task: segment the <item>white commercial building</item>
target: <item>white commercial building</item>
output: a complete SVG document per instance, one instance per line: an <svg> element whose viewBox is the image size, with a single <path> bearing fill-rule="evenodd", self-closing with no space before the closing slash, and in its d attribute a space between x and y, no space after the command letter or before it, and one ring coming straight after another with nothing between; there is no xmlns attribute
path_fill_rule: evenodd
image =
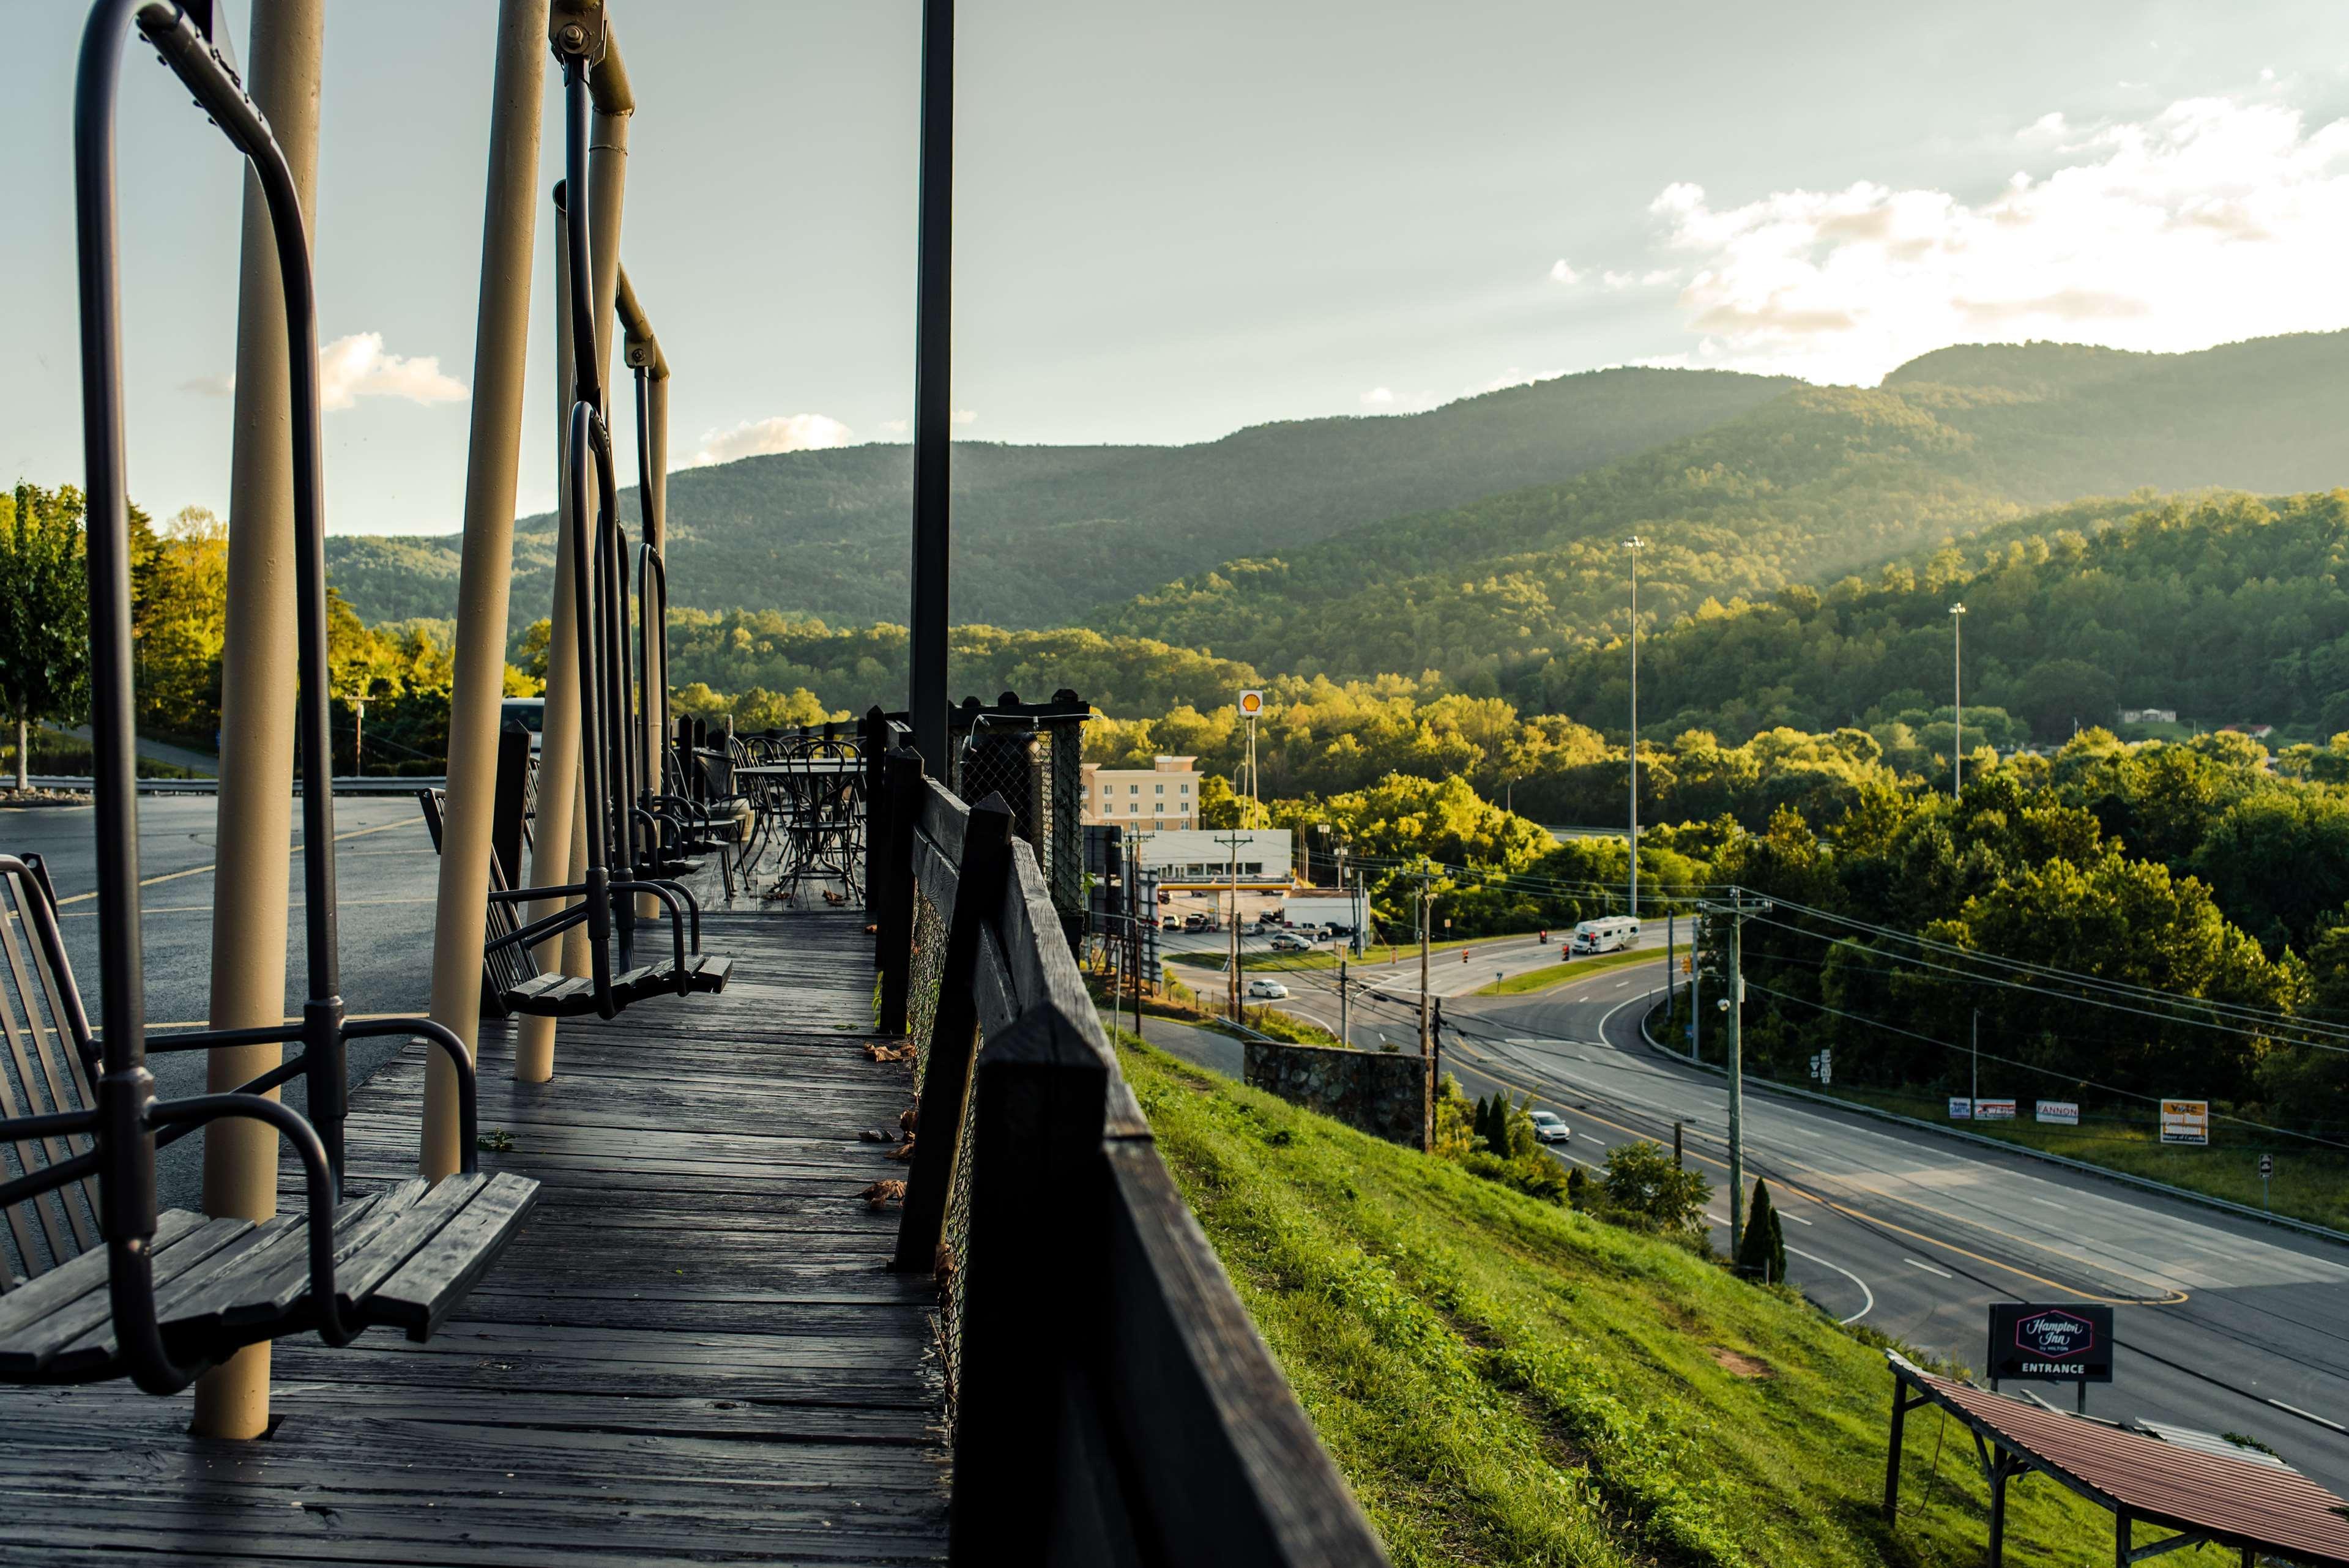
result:
<svg viewBox="0 0 2349 1568"><path fill-rule="evenodd" d="M1145 830L1137 834L1142 867L1157 872L1161 889L1232 885L1235 859L1238 886L1281 887L1288 883L1293 843L1289 830L1237 830L1192 829L1157 831Z"/></svg>
<svg viewBox="0 0 2349 1568"><path fill-rule="evenodd" d="M1109 769L1090 762L1082 766L1083 821L1087 824L1116 824L1131 832L1192 829L1197 827L1200 782L1193 756L1157 756L1153 769Z"/></svg>

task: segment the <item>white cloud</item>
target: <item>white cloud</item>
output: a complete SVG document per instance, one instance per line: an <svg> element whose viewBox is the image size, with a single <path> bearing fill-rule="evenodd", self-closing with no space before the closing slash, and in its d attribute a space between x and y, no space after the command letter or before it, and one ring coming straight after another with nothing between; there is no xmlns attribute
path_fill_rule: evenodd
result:
<svg viewBox="0 0 2349 1568"><path fill-rule="evenodd" d="M2179 101L2147 121L2105 126L2064 150L2076 160L2043 177L2018 172L1991 199L1971 204L1946 191L1860 182L1837 192L1784 191L1717 211L1696 185L1668 186L1652 205L1673 247L1697 258L1698 269L1680 296L1691 329L1720 338L1727 363L1782 369L1819 380L1871 381L1913 355L1953 342L2053 338L2172 352L2248 336L2341 326L2349 317L2334 260L2349 242L2349 119L2306 130L2297 110L2213 98Z"/></svg>
<svg viewBox="0 0 2349 1568"><path fill-rule="evenodd" d="M1396 400L1395 395L1391 388L1381 386L1361 394L1360 402L1365 406L1392 406Z"/></svg>
<svg viewBox="0 0 2349 1568"><path fill-rule="evenodd" d="M1547 274L1550 281L1565 285L1571 286L1580 282L1581 274L1561 257L1554 263Z"/></svg>
<svg viewBox="0 0 2349 1568"><path fill-rule="evenodd" d="M1611 291L1625 289L1631 286L1639 281L1637 275L1631 272L1609 270L1603 273L1601 281L1604 287Z"/></svg>
<svg viewBox="0 0 2349 1568"><path fill-rule="evenodd" d="M320 404L325 411L348 410L363 397L393 397L421 404L462 401L470 395L464 385L443 373L435 356L407 356L386 353L380 333L364 333L347 335L323 346L319 354ZM190 378L181 384L181 389L204 396L228 396L234 390L233 374Z"/></svg>
<svg viewBox="0 0 2349 1568"><path fill-rule="evenodd" d="M386 353L381 333L364 333L347 335L325 346L319 353L322 407L330 410L349 408L362 397L394 397L422 404L464 400L468 395L465 386L441 372L437 356L405 356Z"/></svg>
<svg viewBox="0 0 2349 1568"><path fill-rule="evenodd" d="M950 414L951 424L957 427L971 425L978 421L979 417L976 410L967 409L953 409Z"/></svg>
<svg viewBox="0 0 2349 1568"><path fill-rule="evenodd" d="M1399 392L1388 387L1379 386L1360 395L1359 401L1364 407L1384 412L1418 412L1435 407L1439 400L1433 392Z"/></svg>
<svg viewBox="0 0 2349 1568"><path fill-rule="evenodd" d="M885 434L895 436L902 436L908 432L910 427L908 419L900 418L884 421L879 428Z"/></svg>
<svg viewBox="0 0 2349 1568"><path fill-rule="evenodd" d="M847 446L854 440L854 432L840 421L821 414L795 414L744 422L728 429L714 429L702 434L699 449L687 464L691 467L708 466L749 457Z"/></svg>

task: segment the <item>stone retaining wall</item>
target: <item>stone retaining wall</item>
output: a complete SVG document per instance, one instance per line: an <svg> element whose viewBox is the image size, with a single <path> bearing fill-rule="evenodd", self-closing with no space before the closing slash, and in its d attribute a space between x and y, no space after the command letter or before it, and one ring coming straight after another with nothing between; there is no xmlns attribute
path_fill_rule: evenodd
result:
<svg viewBox="0 0 2349 1568"><path fill-rule="evenodd" d="M1244 1046L1244 1081L1301 1107L1331 1117L1367 1134L1425 1151L1432 1142L1433 1078L1430 1061L1420 1056L1296 1045L1250 1039Z"/></svg>

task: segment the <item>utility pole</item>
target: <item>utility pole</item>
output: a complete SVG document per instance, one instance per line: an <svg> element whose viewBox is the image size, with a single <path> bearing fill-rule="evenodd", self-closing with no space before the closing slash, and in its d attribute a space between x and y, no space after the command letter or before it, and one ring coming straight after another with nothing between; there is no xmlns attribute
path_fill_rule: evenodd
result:
<svg viewBox="0 0 2349 1568"><path fill-rule="evenodd" d="M1676 932L1676 913L1667 910L1667 965L1668 1018L1673 1016L1677 1004Z"/></svg>
<svg viewBox="0 0 2349 1568"><path fill-rule="evenodd" d="M1431 1084L1440 1086L1441 1081L1441 1030L1442 1026L1440 999L1434 1005L1434 1017L1431 1037Z"/></svg>
<svg viewBox="0 0 2349 1568"><path fill-rule="evenodd" d="M1139 877L1141 863L1138 840L1130 848L1125 882L1133 992L1133 1031L1138 1041L1143 1038L1143 959L1144 935L1141 923L1144 918L1156 919L1154 903L1145 907L1141 901L1142 888Z"/></svg>
<svg viewBox="0 0 2349 1568"><path fill-rule="evenodd" d="M1731 1188L1731 1244L1733 1249L1744 1233L1746 1206L1743 1142L1742 1049L1742 1006L1744 989L1742 973L1742 929L1745 918L1770 911L1775 906L1768 901L1754 898L1742 889L1733 887L1728 903L1706 904L1706 912L1729 916L1729 994L1719 1005L1726 1016L1730 1184Z"/></svg>
<svg viewBox="0 0 2349 1568"><path fill-rule="evenodd" d="M1960 602L1950 608L1953 633L1953 778L1952 793L1953 800L1961 797L1962 782L1961 624L1967 608Z"/></svg>
<svg viewBox="0 0 2349 1568"><path fill-rule="evenodd" d="M1638 917L1638 868L1639 826L1637 757L1638 729L1638 703L1637 698L1639 630L1637 594L1640 552L1647 542L1635 534L1624 546L1630 553L1630 738L1627 751L1630 780L1629 799L1629 890L1628 914L1635 921Z"/></svg>
<svg viewBox="0 0 2349 1568"><path fill-rule="evenodd" d="M1347 1048L1351 1048L1348 970L1345 952L1341 949L1340 955L1339 994L1340 1020L1340 1043Z"/></svg>
<svg viewBox="0 0 2349 1568"><path fill-rule="evenodd" d="M1969 1121L1973 1119L1975 1109L1979 1104L1979 1009L1974 1009L1971 1015Z"/></svg>
<svg viewBox="0 0 2349 1568"><path fill-rule="evenodd" d="M1237 854L1240 841L1240 830L1236 826L1228 832L1227 844L1229 850L1228 945L1227 973L1229 1015L1234 1023L1244 1023L1241 985L1241 955L1238 927Z"/></svg>
<svg viewBox="0 0 2349 1568"><path fill-rule="evenodd" d="M1419 873L1421 886L1419 903L1420 969L1420 1015L1419 1025L1421 1053L1423 1057L1432 1055L1432 1031L1429 988L1430 979L1430 964L1429 928L1432 911L1432 896L1429 873L1423 868Z"/></svg>

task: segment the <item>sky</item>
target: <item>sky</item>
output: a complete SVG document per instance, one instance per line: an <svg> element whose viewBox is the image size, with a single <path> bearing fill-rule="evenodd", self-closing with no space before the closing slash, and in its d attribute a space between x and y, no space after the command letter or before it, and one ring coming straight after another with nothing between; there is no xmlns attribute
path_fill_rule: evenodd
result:
<svg viewBox="0 0 2349 1568"><path fill-rule="evenodd" d="M1189 443L1273 419L1409 413L1498 385L1624 363L1760 368L1863 386L1946 343L2054 338L2171 352L2271 333L2349 327L2349 7L2290 0L2232 4L1590 5L1564 0L1191 0L1182 7L998 0L965 6L957 44L955 408L962 440ZM904 440L912 388L919 10L917 0L613 0L637 97L622 253L672 366L672 467L849 442ZM460 522L494 14L492 0L335 1L327 19L316 252L325 348L329 525L338 532L444 532ZM129 447L133 496L154 515L226 505L240 177L237 158L159 69L130 69L122 119ZM0 480L79 481L68 123L79 7L49 0L1 0L14 70L0 108L0 287L13 305L9 374L0 377ZM525 456L518 511L545 511L554 494L550 224L540 222ZM540 183L561 172L552 96ZM241 46L252 0L225 0Z"/></svg>

